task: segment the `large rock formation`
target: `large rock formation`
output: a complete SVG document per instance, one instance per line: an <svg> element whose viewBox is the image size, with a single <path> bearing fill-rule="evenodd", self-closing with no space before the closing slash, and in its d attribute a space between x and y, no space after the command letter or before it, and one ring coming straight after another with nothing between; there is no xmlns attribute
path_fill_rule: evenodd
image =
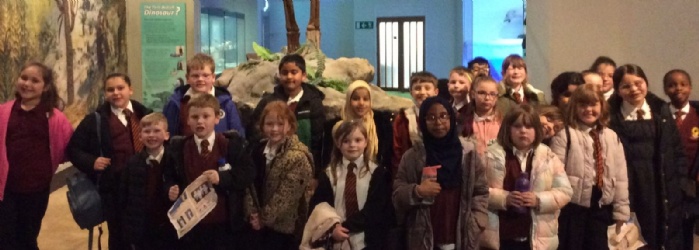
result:
<svg viewBox="0 0 699 250"><path fill-rule="evenodd" d="M216 82L217 86L224 86L231 92L233 99L238 104L243 116L255 107L264 93L271 93L276 83L279 60L269 61L257 59L244 63L235 68L227 69L220 75ZM308 78L317 78L316 73L320 70L322 74L322 79L348 84L356 80L363 80L371 83L374 77L374 68L367 59L357 58L345 58L331 59L327 58L317 49L305 49L303 55L306 60ZM376 85L372 85L372 100L373 108L378 110L397 111L412 105L412 101L405 98L389 95ZM346 95L334 88L315 85L327 96L323 102L326 109L327 119L339 117L340 111L344 105ZM346 86L337 88L343 90ZM318 83L320 80L313 81Z"/></svg>

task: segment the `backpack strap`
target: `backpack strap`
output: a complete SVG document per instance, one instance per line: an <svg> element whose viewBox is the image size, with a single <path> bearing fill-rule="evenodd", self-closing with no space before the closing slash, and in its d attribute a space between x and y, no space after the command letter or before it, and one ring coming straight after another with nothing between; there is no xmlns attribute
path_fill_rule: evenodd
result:
<svg viewBox="0 0 699 250"><path fill-rule="evenodd" d="M97 139L100 150L100 157L104 156L102 148L101 131L101 117L100 113L96 111L95 113L96 121L96 127ZM101 238L103 234L102 224L98 224L98 232L99 232L98 236L97 249L101 250ZM94 227L89 229L88 246L88 250L92 250L93 235ZM101 173L97 173L96 185L96 187L99 191L99 185L101 177Z"/></svg>
<svg viewBox="0 0 699 250"><path fill-rule="evenodd" d="M565 126L566 140L567 138L566 148L566 152L565 154L566 158L566 162L564 162L565 167L566 166L568 165L567 163L569 160L569 153L571 146L571 135L570 130L568 126Z"/></svg>

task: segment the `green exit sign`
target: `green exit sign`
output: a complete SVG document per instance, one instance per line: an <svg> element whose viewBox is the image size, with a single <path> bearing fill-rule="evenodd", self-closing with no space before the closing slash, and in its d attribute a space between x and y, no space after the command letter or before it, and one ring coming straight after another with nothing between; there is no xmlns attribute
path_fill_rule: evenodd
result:
<svg viewBox="0 0 699 250"><path fill-rule="evenodd" d="M355 24L355 29L373 29L374 27L374 22L372 21L356 21Z"/></svg>

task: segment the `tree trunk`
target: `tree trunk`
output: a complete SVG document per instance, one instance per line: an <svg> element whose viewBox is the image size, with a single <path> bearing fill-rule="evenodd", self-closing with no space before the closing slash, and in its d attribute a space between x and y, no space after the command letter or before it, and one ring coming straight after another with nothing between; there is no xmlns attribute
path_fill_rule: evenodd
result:
<svg viewBox="0 0 699 250"><path fill-rule="evenodd" d="M73 104L75 92L74 88L73 75L73 67L74 55L72 39L73 22L71 21L75 18L71 12L72 8L71 1L67 0L63 0L63 7L61 11L65 14L63 19L64 23L64 33L66 49L66 75L67 97L67 104Z"/></svg>
<svg viewBox="0 0 699 250"><path fill-rule="evenodd" d="M311 6L309 22L307 28L306 39L307 37L307 44L311 44L320 49L320 27L319 0L311 0L310 2Z"/></svg>
<svg viewBox="0 0 699 250"><path fill-rule="evenodd" d="M295 18L295 13L292 0L284 0L284 6L286 23L287 35L287 53L293 53L300 47L299 40L300 35L298 25Z"/></svg>
<svg viewBox="0 0 699 250"><path fill-rule="evenodd" d="M119 27L117 33L116 41L117 41L116 47L117 65L119 71L125 72L127 68L126 49L125 35L126 31L126 5L125 1L120 1L118 4L118 10L117 12L120 17L119 20Z"/></svg>

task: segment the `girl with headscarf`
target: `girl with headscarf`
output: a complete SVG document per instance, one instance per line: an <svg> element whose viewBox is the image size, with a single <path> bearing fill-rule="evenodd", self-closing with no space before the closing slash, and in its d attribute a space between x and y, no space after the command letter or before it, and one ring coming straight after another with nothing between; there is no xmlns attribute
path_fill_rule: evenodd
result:
<svg viewBox="0 0 699 250"><path fill-rule="evenodd" d="M392 130L390 118L390 114L382 111L375 111L372 109L371 88L366 81L358 80L351 83L348 87L346 94L346 102L341 112L341 120L337 122L333 128L333 132L344 121L361 120L368 133L367 139L368 141L367 150L369 155L367 157L381 166L390 166L392 144Z"/></svg>
<svg viewBox="0 0 699 250"><path fill-rule="evenodd" d="M448 101L439 97L430 97L424 101L420 108L418 122L419 128L423 136L423 142L415 145L405 153L400 163L394 184L393 203L399 214L406 214L405 223L408 235L412 236L407 241L407 249L478 249L478 237L487 223L486 209L488 196L488 190L483 169L478 165L473 143L458 139L455 113ZM436 168L436 177L427 173Z"/></svg>

